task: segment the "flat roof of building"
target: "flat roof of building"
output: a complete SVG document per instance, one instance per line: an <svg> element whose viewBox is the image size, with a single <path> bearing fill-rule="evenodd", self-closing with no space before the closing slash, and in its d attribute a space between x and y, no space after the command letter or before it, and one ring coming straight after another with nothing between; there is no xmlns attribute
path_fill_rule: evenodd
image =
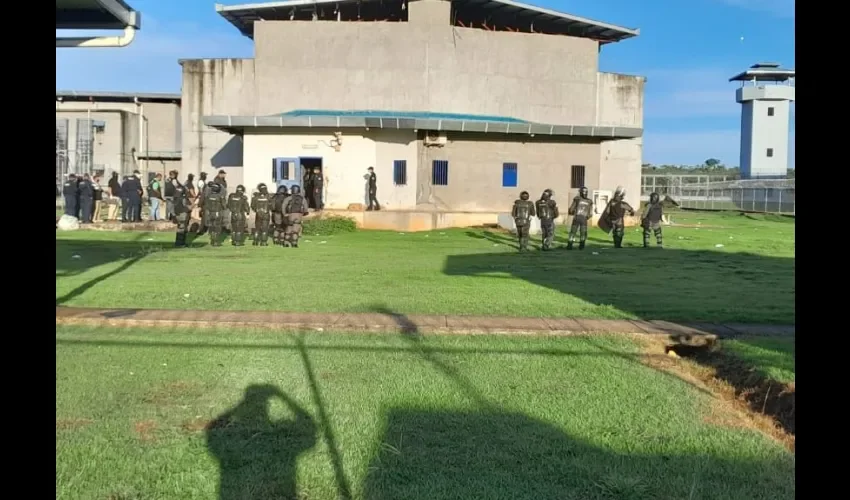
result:
<svg viewBox="0 0 850 500"><path fill-rule="evenodd" d="M56 0L56 29L94 30L107 29L124 29L129 26L137 29L141 29L141 15L122 0Z"/></svg>
<svg viewBox="0 0 850 500"><path fill-rule="evenodd" d="M595 39L603 43L616 42L639 35L641 30L627 28L510 0L451 0L457 12L468 11L474 8L485 14L488 21L510 23L519 23L536 27L542 32ZM389 5L407 0L281 0L228 6L216 3L216 11L244 35L253 39L253 23L259 20L310 20L317 9L326 6L334 13L340 6L361 5Z"/></svg>
<svg viewBox="0 0 850 500"><path fill-rule="evenodd" d="M633 138L642 136L642 128L557 125L534 123L508 117L426 112L402 112L371 110L294 110L289 112L266 116L244 116L224 115L204 116L202 120L204 125L232 133L260 127L281 128L362 128L441 131L507 134L518 134L563 137L573 136L611 138Z"/></svg>
<svg viewBox="0 0 850 500"><path fill-rule="evenodd" d="M100 91L82 91L56 90L56 100L79 102L132 102L137 99L141 102L180 103L182 97L181 94L167 93L122 92Z"/></svg>
<svg viewBox="0 0 850 500"><path fill-rule="evenodd" d="M759 63L753 65L747 70L732 77L728 81L750 81L755 80L766 81L783 82L795 77L795 69L782 69L778 63Z"/></svg>

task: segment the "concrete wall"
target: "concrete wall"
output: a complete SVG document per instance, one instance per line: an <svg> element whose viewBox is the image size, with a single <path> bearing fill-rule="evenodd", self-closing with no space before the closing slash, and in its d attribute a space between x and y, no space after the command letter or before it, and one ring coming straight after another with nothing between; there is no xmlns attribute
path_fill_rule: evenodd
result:
<svg viewBox="0 0 850 500"><path fill-rule="evenodd" d="M105 123L105 127L102 133L94 133L92 164L94 168L105 168L107 176L112 171L122 172L122 168L126 168L132 171L134 164L130 149L138 145L138 138L128 143L124 143L124 118L126 114L119 111L101 111L89 113L82 111L66 111L57 109L56 118L68 120L68 155L71 171L77 171L75 167L77 160L77 142L78 120L85 120L89 118L95 121L101 121Z"/></svg>
<svg viewBox="0 0 850 500"><path fill-rule="evenodd" d="M743 178L776 177L786 177L789 163L789 157L790 101L780 101L756 100L743 103L742 120L741 162ZM773 116L768 115L768 108L773 108ZM772 149L772 157L767 156L768 148Z"/></svg>
<svg viewBox="0 0 850 500"><path fill-rule="evenodd" d="M598 117L596 125L603 126L632 127L643 128L644 85L646 81L644 77L601 72L598 75Z"/></svg>
<svg viewBox="0 0 850 500"><path fill-rule="evenodd" d="M129 174L133 169L148 170L160 170L163 162L139 161L134 160L134 152L157 151L180 151L180 106L172 103L144 103L140 106L132 103L114 102L56 102L56 119L69 119L68 128L68 145L71 165L74 166L76 149L77 119L90 119L105 122L104 132L94 134L94 144L93 165L101 165L108 171L117 171L121 174ZM166 168L180 170L180 161L165 161ZM143 119L144 135L139 135L139 116L141 112ZM140 145L141 139L145 143Z"/></svg>
<svg viewBox="0 0 850 500"><path fill-rule="evenodd" d="M338 153L330 145L330 140L334 138L332 129L309 129L288 131L287 135L276 129L258 129L245 134L243 180L248 192L253 192L260 182L266 183L272 191L276 189L272 174L273 158L320 157L326 182L324 197L326 207L330 209L345 209L351 204L365 204L367 200L366 181L367 168L373 165L378 179L378 199L387 208L410 208L415 204L416 168L416 141L413 132L395 131L362 131L358 134L343 134L343 143ZM408 184L404 186L393 186L393 160L406 160L408 164Z"/></svg>
<svg viewBox="0 0 850 500"><path fill-rule="evenodd" d="M505 210L523 188L535 195L551 186L564 204L576 191L570 188L570 165L585 164L588 189L613 189L623 184L636 204L640 186L641 140L605 141L589 138L549 142L500 136L461 137L444 148L425 148L406 131L397 137L375 141L368 131L353 135L345 131L343 152L337 153L323 144L324 153L301 149L302 138L330 140L329 131L286 131L292 139L274 139L281 131L252 132L243 145L230 135L201 125L204 115L270 115L297 109L424 111L510 116L536 122L556 124L643 127L644 78L598 72L598 44L591 40L571 37L489 31L451 27L435 2L410 3L422 15L408 23L261 21L255 22L255 60L183 60L183 173L225 169L235 173L245 164L244 182L250 191L259 182L271 182L271 157L323 156L347 158L345 168L358 172L344 189L330 184L326 196L335 208L364 202L362 174L368 165L374 165L379 178L378 198L386 208L427 205L455 210ZM472 197L459 185L440 186L430 186L432 160L450 159L450 173L461 169L496 194ZM500 187L502 162L519 162L520 187L514 190ZM392 160L408 159L408 187L392 186ZM342 173L326 170L331 184ZM371 146L360 142L372 138Z"/></svg>
<svg viewBox="0 0 850 500"><path fill-rule="evenodd" d="M637 210L640 204L642 152L642 138L604 141L600 144L600 164L599 189L614 191L618 185L626 189L626 200ZM572 196L578 193L573 192Z"/></svg>
<svg viewBox="0 0 850 500"><path fill-rule="evenodd" d="M456 133L448 135L448 144L443 147L421 147L421 158L418 175L417 200L420 205L429 205L436 209L450 211L508 211L523 189L530 192L532 199L537 199L546 188L555 190L557 200L563 205L571 198L571 165L585 165L585 183L589 190L598 189L600 176L600 144L577 138L555 141L538 138ZM433 160L445 160L449 161L448 186L431 186ZM502 169L505 162L518 163L518 187L502 187Z"/></svg>
<svg viewBox="0 0 850 500"><path fill-rule="evenodd" d="M243 177L239 172L243 165L243 144L239 138L202 125L202 117L206 115L243 115L270 114L275 111L258 110L255 105L256 90L254 76L254 61L250 59L208 59L181 61L183 75L181 135L183 160L182 176L192 172L196 175L205 170L212 178L218 170L223 169L229 173L231 179Z"/></svg>
<svg viewBox="0 0 850 500"><path fill-rule="evenodd" d="M297 109L359 109L445 112L509 116L542 123L592 125L595 119L598 43L584 38L487 31L453 27L448 24L340 22L259 21L255 23L255 80L257 92L256 110L261 114L272 114Z"/></svg>

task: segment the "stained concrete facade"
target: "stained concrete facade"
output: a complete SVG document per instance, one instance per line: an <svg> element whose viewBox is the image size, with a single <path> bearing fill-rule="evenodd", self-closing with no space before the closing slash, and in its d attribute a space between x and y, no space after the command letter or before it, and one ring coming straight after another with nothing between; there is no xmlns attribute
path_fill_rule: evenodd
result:
<svg viewBox="0 0 850 500"><path fill-rule="evenodd" d="M496 32L450 25L448 1L410 2L409 22L255 21L254 26L255 58L183 60L183 164L185 172L228 170L229 179L239 179L251 189L259 180L270 181L272 157L323 156L329 202L338 207L363 201L362 175L368 166L374 166L379 176L379 198L388 208L481 211L504 210L523 188L536 194L549 186L563 201L574 194L569 173L572 165L585 165L587 187L613 190L618 184L627 188L629 202L639 203L642 139L604 140L598 137L509 137L505 135L450 133L445 147L425 147L421 131L382 133L372 130L343 130L345 140L339 152L321 144L331 140L333 130L245 129L243 138L202 125L204 115L265 116L301 109L376 110L506 116L537 123L580 126L617 126L643 128L643 77L598 72L599 42L588 38L528 33ZM432 160L448 159L451 179L448 186L431 186ZM517 188L501 187L502 163L517 162L520 182ZM392 186L392 161L415 156L407 162L407 186ZM301 148L312 141L320 146L309 151Z"/></svg>
<svg viewBox="0 0 850 500"><path fill-rule="evenodd" d="M151 102L142 98L139 103L134 103L129 95L119 94L113 97L95 92L90 101L83 92L75 92L73 98L57 94L56 109L57 126L60 121L67 120L67 135L66 152L69 172L85 173L82 157L84 147L77 141L79 126L86 126L89 119L96 125L93 132L91 170L103 170L106 177L113 171L125 176L137 169L143 172L166 172L170 170L181 170L180 151L182 145L180 121L181 113L178 95L169 102Z"/></svg>

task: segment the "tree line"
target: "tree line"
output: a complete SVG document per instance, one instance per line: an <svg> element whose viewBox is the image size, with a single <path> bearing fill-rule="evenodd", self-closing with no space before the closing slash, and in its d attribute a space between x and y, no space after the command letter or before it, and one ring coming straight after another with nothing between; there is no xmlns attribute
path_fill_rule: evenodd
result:
<svg viewBox="0 0 850 500"><path fill-rule="evenodd" d="M719 160L715 158L709 158L699 165L679 165L665 164L657 165L649 163L642 164L642 173L645 175L699 175L726 176L731 180L740 179L740 169L738 166L730 167L725 165ZM788 169L788 178L795 178L795 169Z"/></svg>

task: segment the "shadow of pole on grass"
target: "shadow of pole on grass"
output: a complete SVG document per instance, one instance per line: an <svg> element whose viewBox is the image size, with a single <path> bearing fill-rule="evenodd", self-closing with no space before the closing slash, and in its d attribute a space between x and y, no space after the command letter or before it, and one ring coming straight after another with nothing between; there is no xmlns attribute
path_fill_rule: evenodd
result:
<svg viewBox="0 0 850 500"><path fill-rule="evenodd" d="M149 233L141 233L129 242L122 242L118 245L110 245L110 242L99 241L91 242L84 240L63 240L62 243L66 243L72 247L91 248L94 257L87 256L78 256L83 263L60 275L61 277L79 273L94 267L125 258L120 252L129 252L135 249L135 254L116 268L85 282L56 300L56 305L61 305L78 297L100 283L123 272L149 254L142 251L138 244L141 239L146 237ZM154 251L160 251L163 247L162 243L151 245ZM56 247L59 247L59 240Z"/></svg>
<svg viewBox="0 0 850 500"><path fill-rule="evenodd" d="M415 323L410 320L406 315L397 313L381 305L370 306L370 311L391 317L399 327L402 337L410 344L412 348L421 358L429 363L462 390L464 394L478 406L482 408L493 408L492 404L484 397L466 377L455 368L440 358L438 353L422 340L422 335Z"/></svg>
<svg viewBox="0 0 850 500"><path fill-rule="evenodd" d="M242 400L234 407L208 423L205 430L208 449L218 462L220 473L218 490L219 500L241 500L246 498L269 499L297 499L296 466L299 455L315 446L317 429L312 417L290 397L275 386L265 384L247 386ZM270 402L275 399L281 400L294 415L291 419L272 421L269 411Z"/></svg>
<svg viewBox="0 0 850 500"><path fill-rule="evenodd" d="M297 348L302 359L309 384L314 404L319 414L319 426L322 430L323 436L329 451L338 493L338 498L342 500L350 500L352 496L351 489L343 467L341 456L339 451L331 421L326 411L326 406L316 379L315 375L302 334L296 339ZM288 498L297 498L293 496Z"/></svg>

